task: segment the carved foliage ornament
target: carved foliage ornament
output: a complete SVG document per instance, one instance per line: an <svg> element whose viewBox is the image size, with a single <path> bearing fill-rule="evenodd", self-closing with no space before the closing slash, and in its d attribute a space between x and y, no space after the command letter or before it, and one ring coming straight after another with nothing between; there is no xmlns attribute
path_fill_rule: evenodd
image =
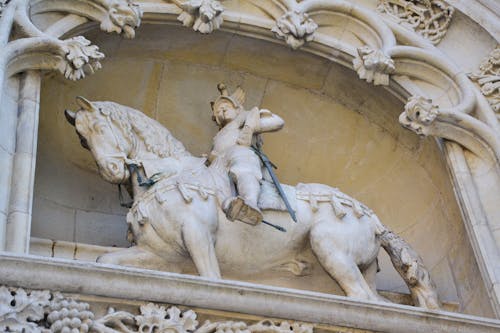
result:
<svg viewBox="0 0 500 333"><path fill-rule="evenodd" d="M198 31L205 34L213 32L215 30L219 29L223 21L222 15L224 8L220 2L215 0L189 0L187 1L174 1L175 4L182 9L182 13L178 16L178 20L182 22L184 26L192 27L194 31Z"/></svg>
<svg viewBox="0 0 500 333"><path fill-rule="evenodd" d="M34 291L29 294L22 289L18 289L15 291L11 291L7 288L2 286L0 289L0 331L5 332L41 332L37 322L44 319L45 307L49 306L51 294L47 291Z"/></svg>
<svg viewBox="0 0 500 333"><path fill-rule="evenodd" d="M107 16L101 19L100 29L107 32L115 32L119 34L123 34L125 38L134 38L135 34L135 30L134 29L140 26L141 18L143 14L138 4L135 3L131 0L93 0L98 4L104 7L107 11Z"/></svg>
<svg viewBox="0 0 500 333"><path fill-rule="evenodd" d="M475 81L480 85L482 94L487 98L494 111L497 113L497 118L500 118L500 45L496 45L498 46L490 53L489 57L480 64L479 70L474 73L470 74L470 78Z"/></svg>
<svg viewBox="0 0 500 333"><path fill-rule="evenodd" d="M436 118L438 116L439 110L438 106L433 104L432 100L419 96L413 96L408 99L406 106L405 104L404 112L400 115L399 120L400 124L404 127L413 131L417 134L423 136L428 135L427 130L427 126L431 124Z"/></svg>
<svg viewBox="0 0 500 333"><path fill-rule="evenodd" d="M293 49L297 49L306 43L312 41L314 37L314 32L317 30L318 26L307 14L297 10L293 10L287 12L276 21L276 26L273 27L272 30L277 38L285 40L288 45Z"/></svg>
<svg viewBox="0 0 500 333"><path fill-rule="evenodd" d="M450 24L454 11L453 7L440 0L379 0L378 9L380 12L385 13L402 25L414 30L430 41L434 44L438 44L445 35Z"/></svg>
<svg viewBox="0 0 500 333"><path fill-rule="evenodd" d="M100 52L98 47L94 45L91 45L91 42L82 36L77 36L63 41L63 50L66 54L65 61L61 61L60 64L59 71L67 78L73 80L78 80L84 77L86 73L92 73L101 68L100 60L104 59L104 54Z"/></svg>
<svg viewBox="0 0 500 333"><path fill-rule="evenodd" d="M395 69L394 61L381 50L375 50L369 46L364 46L357 49L358 53L357 55L353 60L353 66L360 78L365 80L369 83L373 81L375 85L389 85L389 74L394 73Z"/></svg>
<svg viewBox="0 0 500 333"><path fill-rule="evenodd" d="M99 52L99 48L83 37L79 36L63 40L57 38L39 29L31 20L29 7L30 1L18 1L0 0L0 13L8 3L16 9L15 22L23 33L21 39L25 40L21 43L7 43L4 49L0 50L0 57L19 56L27 51L43 58L39 62L41 69L58 70L67 78L73 80L79 80L101 68L100 60L104 59L104 54ZM134 29L139 26L142 15L140 7L131 0L86 0L92 4L90 12L82 10L79 6L75 6L76 14L92 19L100 23L100 28L107 32L116 32L128 38L135 37Z"/></svg>
<svg viewBox="0 0 500 333"><path fill-rule="evenodd" d="M10 289L1 285L0 290L0 332L39 333L151 333L155 332L184 333L214 333L218 332L235 333L312 333L313 329L312 325L295 322L291 323L287 322L276 323L269 320L264 320L250 325L240 321L226 321L216 322L206 321L199 327L196 314L193 310L182 311L175 306L168 308L151 303L140 306L139 314L134 314L109 308L107 314L100 318L96 318L88 303L76 301L61 294L48 291L35 291L27 292L23 289Z"/></svg>
<svg viewBox="0 0 500 333"><path fill-rule="evenodd" d="M11 0L0 0L0 17L1 17L3 9L10 1Z"/></svg>

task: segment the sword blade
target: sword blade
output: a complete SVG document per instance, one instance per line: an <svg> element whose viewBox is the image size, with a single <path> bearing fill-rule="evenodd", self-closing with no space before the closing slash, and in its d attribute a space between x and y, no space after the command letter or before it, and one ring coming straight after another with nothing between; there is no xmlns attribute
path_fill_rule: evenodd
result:
<svg viewBox="0 0 500 333"><path fill-rule="evenodd" d="M293 221L297 223L297 219L294 211L291 206L285 193L278 179L273 170L274 165L264 153L259 148L251 146L252 149L262 161L264 166L269 173L274 184L279 194L283 200L288 211Z"/></svg>
<svg viewBox="0 0 500 333"><path fill-rule="evenodd" d="M283 200L288 211L290 215L294 222L298 222L294 211L291 206L285 193L271 166L270 162L264 160L263 163L269 173L278 192Z"/></svg>

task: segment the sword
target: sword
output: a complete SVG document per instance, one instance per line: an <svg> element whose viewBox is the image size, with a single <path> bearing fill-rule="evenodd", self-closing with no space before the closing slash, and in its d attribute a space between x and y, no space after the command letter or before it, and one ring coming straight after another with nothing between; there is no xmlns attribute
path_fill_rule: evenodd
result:
<svg viewBox="0 0 500 333"><path fill-rule="evenodd" d="M258 148L251 146L254 152L258 155L262 162L264 166L270 175L273 182L279 194L283 200L288 211L290 215L294 222L297 222L297 219L295 213L292 208L282 187L277 177L274 172L273 168L277 168L262 151Z"/></svg>

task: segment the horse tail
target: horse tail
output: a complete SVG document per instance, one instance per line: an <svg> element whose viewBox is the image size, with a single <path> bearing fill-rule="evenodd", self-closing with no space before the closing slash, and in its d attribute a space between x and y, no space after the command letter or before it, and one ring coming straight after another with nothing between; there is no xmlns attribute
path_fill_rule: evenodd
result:
<svg viewBox="0 0 500 333"><path fill-rule="evenodd" d="M423 263L422 259L411 246L408 242L381 223L376 215L372 216L377 220L377 232L378 236L381 241L381 245L388 254L395 268L407 285L411 293L412 298L416 306L419 306L427 309L436 310L440 308L440 303L437 294L436 287L430 276L429 272Z"/></svg>

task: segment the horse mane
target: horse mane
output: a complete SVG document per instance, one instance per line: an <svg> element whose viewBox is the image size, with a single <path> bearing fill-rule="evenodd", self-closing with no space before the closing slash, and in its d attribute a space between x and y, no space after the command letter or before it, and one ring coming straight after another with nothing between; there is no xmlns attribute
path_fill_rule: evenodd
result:
<svg viewBox="0 0 500 333"><path fill-rule="evenodd" d="M182 143L173 136L168 129L155 120L147 116L138 110L112 102L94 102L97 104L103 103L107 104L101 109L106 109L110 111L110 119L127 135L134 133L144 142L147 150L162 158L169 157L180 158L186 156L191 156Z"/></svg>

